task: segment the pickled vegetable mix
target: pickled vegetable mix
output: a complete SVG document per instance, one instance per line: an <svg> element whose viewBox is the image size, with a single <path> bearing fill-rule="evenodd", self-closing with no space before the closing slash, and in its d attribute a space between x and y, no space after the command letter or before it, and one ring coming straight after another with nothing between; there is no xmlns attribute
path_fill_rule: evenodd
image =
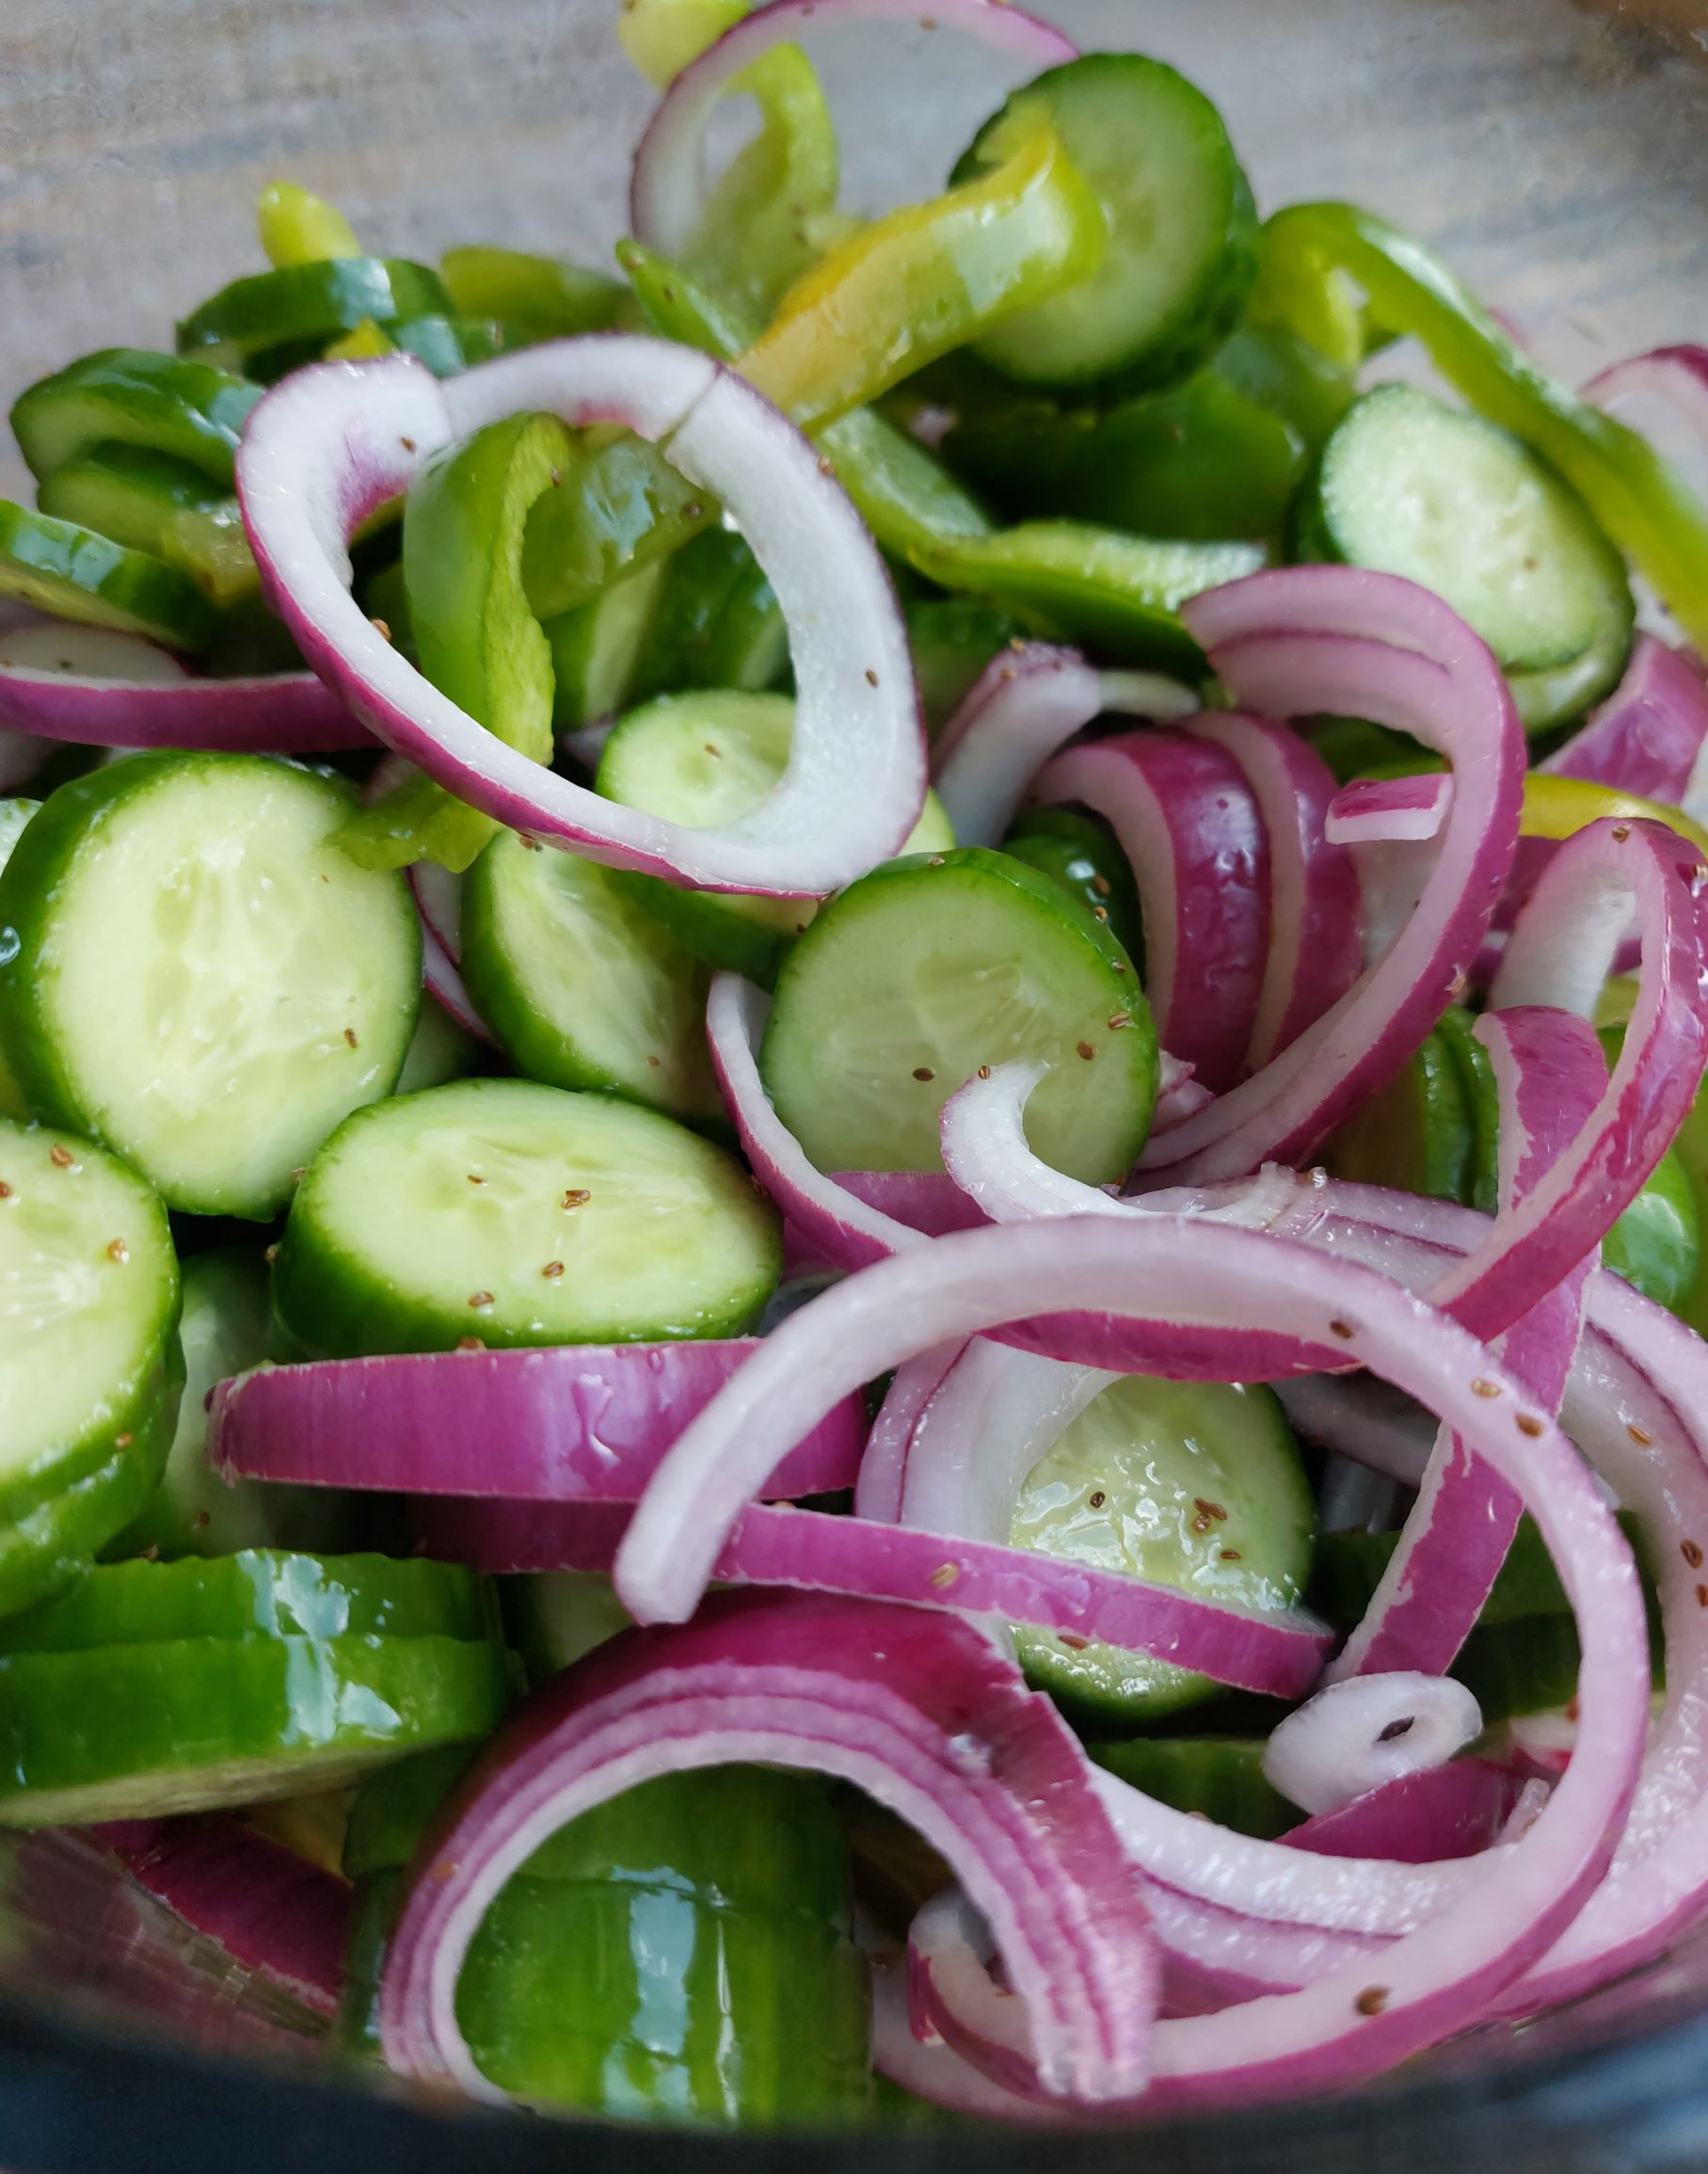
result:
<svg viewBox="0 0 1708 2174"><path fill-rule="evenodd" d="M1051 23L993 0L626 0L621 39L660 96L630 168L629 232L605 266L454 232L437 264L397 256L295 177L263 192L256 261L186 310L167 349L105 348L25 389L10 415L37 500L0 510L0 1826L40 1831L261 1981L328 2062L494 2101L636 2121L801 2130L973 2117L1074 2126L1333 2089L1610 1983L1708 1918L1708 508L1616 408L1663 402L1708 436L1708 348L1668 347L1569 390L1420 242L1353 203L1261 206L1209 94L1141 52L1080 54ZM922 202L851 207L807 35L832 19L994 48L1012 85ZM717 171L727 98L758 127Z"/></svg>

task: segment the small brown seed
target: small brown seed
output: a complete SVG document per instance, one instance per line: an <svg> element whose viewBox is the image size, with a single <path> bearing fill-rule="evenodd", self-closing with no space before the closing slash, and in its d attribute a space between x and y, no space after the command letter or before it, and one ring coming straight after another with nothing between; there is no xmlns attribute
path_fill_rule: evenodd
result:
<svg viewBox="0 0 1708 2174"><path fill-rule="evenodd" d="M50 1150L50 1159L56 1167L62 1169L72 1167L75 1159L72 1151L60 1143L55 1143Z"/></svg>
<svg viewBox="0 0 1708 2174"><path fill-rule="evenodd" d="M1107 1500L1106 1493L1101 1490L1095 1490L1088 1498L1088 1506L1093 1510L1100 1510L1105 1507Z"/></svg>
<svg viewBox="0 0 1708 2174"><path fill-rule="evenodd" d="M0 1179L0 1200L6 1200L14 1197L14 1188L8 1183Z"/></svg>
<svg viewBox="0 0 1708 2174"><path fill-rule="evenodd" d="M540 1271L542 1278L549 1280L558 1280L565 1274L565 1263L560 1260L553 1260L547 1263Z"/></svg>
<svg viewBox="0 0 1708 2174"><path fill-rule="evenodd" d="M1237 1561L1242 1559L1241 1550L1223 1546L1219 1551L1220 1559L1230 1561Z"/></svg>
<svg viewBox="0 0 1708 2174"><path fill-rule="evenodd" d="M376 616L371 618L370 623L380 635L382 639L389 643L391 641L391 631L388 622L382 618Z"/></svg>
<svg viewBox="0 0 1708 2174"><path fill-rule="evenodd" d="M1225 1522L1228 1514L1226 1509L1218 1503L1202 1498L1194 1498L1194 1507L1197 1511L1218 1522Z"/></svg>
<svg viewBox="0 0 1708 2174"><path fill-rule="evenodd" d="M930 1582L934 1589L941 1591L950 1589L957 1582L961 1574L957 1565L945 1562L933 1571L930 1576Z"/></svg>
<svg viewBox="0 0 1708 2174"><path fill-rule="evenodd" d="M1653 1435L1638 1425L1632 1423L1627 1425L1627 1432L1631 1440L1639 1447L1652 1447Z"/></svg>
<svg viewBox="0 0 1708 2174"><path fill-rule="evenodd" d="M1065 1649L1075 1652L1086 1651L1090 1643L1089 1639L1077 1634L1063 1632L1059 1634L1059 1643Z"/></svg>
<svg viewBox="0 0 1708 2174"><path fill-rule="evenodd" d="M1355 1996L1354 2006L1359 2013L1365 2016L1375 2016L1384 2012L1389 1997L1389 1989L1373 1985L1363 1990Z"/></svg>
<svg viewBox="0 0 1708 2174"><path fill-rule="evenodd" d="M933 1068L928 1066L918 1066L914 1068L912 1076L917 1081L929 1082L935 1077Z"/></svg>
<svg viewBox="0 0 1708 2174"><path fill-rule="evenodd" d="M992 1067L988 1063L978 1066L977 1076L980 1079L988 1080L992 1076Z"/></svg>
<svg viewBox="0 0 1708 2174"><path fill-rule="evenodd" d="M1695 1594L1699 1607L1708 1608L1708 1584L1698 1583L1695 1588Z"/></svg>
<svg viewBox="0 0 1708 2174"><path fill-rule="evenodd" d="M1515 1415L1515 1423L1522 1433L1531 1438L1540 1437L1545 1431L1545 1422L1540 1418L1533 1415L1521 1413Z"/></svg>
<svg viewBox="0 0 1708 2174"><path fill-rule="evenodd" d="M566 1191L562 1197L561 1207L566 1209L572 1209L585 1204L591 1197L590 1191L584 1189L572 1189Z"/></svg>
<svg viewBox="0 0 1708 2174"><path fill-rule="evenodd" d="M1093 905L1091 910L1094 918L1103 923L1108 923L1109 917L1108 909L1100 905Z"/></svg>
<svg viewBox="0 0 1708 2174"><path fill-rule="evenodd" d="M413 453L416 449L416 441L412 437L400 435L399 443L406 452Z"/></svg>
<svg viewBox="0 0 1708 2174"><path fill-rule="evenodd" d="M493 1294L483 1289L470 1295L467 1303L470 1307L477 1310L489 1308L495 1303Z"/></svg>
<svg viewBox="0 0 1708 2174"><path fill-rule="evenodd" d="M456 1350L464 1351L485 1351L486 1347L482 1339L474 1336L465 1336L457 1340Z"/></svg>
<svg viewBox="0 0 1708 2174"><path fill-rule="evenodd" d="M1093 876L1092 887L1102 898L1110 895L1112 887L1109 879L1099 873Z"/></svg>
<svg viewBox="0 0 1708 2174"><path fill-rule="evenodd" d="M484 1175L474 1173L468 1173L466 1181L471 1185L476 1187L484 1187L487 1181Z"/></svg>
<svg viewBox="0 0 1708 2174"><path fill-rule="evenodd" d="M879 677L874 669L868 667L865 671L864 676L869 685L874 688L879 686Z"/></svg>
<svg viewBox="0 0 1708 2174"><path fill-rule="evenodd" d="M1119 1031L1131 1025L1132 1017L1130 1012L1117 1010L1109 1015L1107 1023L1110 1031Z"/></svg>
<svg viewBox="0 0 1708 2174"><path fill-rule="evenodd" d="M1329 1327L1332 1334L1344 1340L1350 1340L1355 1334L1352 1324L1335 1317L1330 1320Z"/></svg>
<svg viewBox="0 0 1708 2174"><path fill-rule="evenodd" d="M277 1259L279 1250L279 1245L276 1242L268 1245L263 1252L263 1258L267 1264L271 1265Z"/></svg>
<svg viewBox="0 0 1708 2174"><path fill-rule="evenodd" d="M1094 1058L1095 1052L1093 1046L1088 1041L1082 1040L1076 1045L1077 1055L1083 1060L1090 1061Z"/></svg>
<svg viewBox="0 0 1708 2174"><path fill-rule="evenodd" d="M121 1450L129 1447L132 1444L134 1437L130 1431L124 1431L115 1438L115 1447Z"/></svg>
<svg viewBox="0 0 1708 2174"><path fill-rule="evenodd" d="M1704 1559L1703 1548L1693 1539L1685 1538L1680 1544L1680 1552L1686 1564L1693 1569L1701 1567Z"/></svg>
<svg viewBox="0 0 1708 2174"><path fill-rule="evenodd" d="M346 1027L343 1031L343 1038L347 1046L354 1050L359 1045L357 1032L352 1027Z"/></svg>
<svg viewBox="0 0 1708 2174"><path fill-rule="evenodd" d="M126 1265L130 1257L129 1246L123 1238L115 1238L106 1247L107 1257L117 1265Z"/></svg>
<svg viewBox="0 0 1708 2174"><path fill-rule="evenodd" d="M1481 1377L1472 1379L1470 1385L1472 1393L1482 1399L1491 1399L1498 1397L1501 1393L1500 1385Z"/></svg>
<svg viewBox="0 0 1708 2174"><path fill-rule="evenodd" d="M1630 833L1629 824L1616 824L1611 835L1616 841L1622 842L1629 839Z"/></svg>

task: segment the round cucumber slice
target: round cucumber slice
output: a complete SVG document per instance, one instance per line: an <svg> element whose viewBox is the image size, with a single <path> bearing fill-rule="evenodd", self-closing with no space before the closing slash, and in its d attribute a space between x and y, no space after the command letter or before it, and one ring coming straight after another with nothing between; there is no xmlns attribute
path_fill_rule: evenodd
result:
<svg viewBox="0 0 1708 2174"><path fill-rule="evenodd" d="M1298 1603L1310 1577L1315 1537L1316 1507L1290 1429L1272 1391L1257 1385L1181 1383L1131 1375L1111 1384L1075 1420L1028 1479L1010 1529L1014 1544L1187 1590L1237 1608L1279 1609ZM1104 1724L1141 1724L1214 1695L1213 1682L1167 1663L1030 1628L1016 1633L1017 1653L1030 1681L1072 1710Z"/></svg>
<svg viewBox="0 0 1708 2174"><path fill-rule="evenodd" d="M41 804L37 801L21 798L0 798L0 871L1 872L26 823ZM4 1046L0 1044L0 1120L27 1121L28 1111L23 1091L8 1061Z"/></svg>
<svg viewBox="0 0 1708 2174"><path fill-rule="evenodd" d="M1529 449L1495 424L1407 386L1386 385L1362 397L1331 437L1295 519L1295 555L1343 562L1404 575L1443 596L1484 639L1509 674L1531 729L1556 723L1589 705L1617 681L1629 647L1636 610L1624 564L1576 493Z"/></svg>
<svg viewBox="0 0 1708 2174"><path fill-rule="evenodd" d="M546 626L555 682L553 726L560 734L613 718L626 707L646 650L671 560L658 559L605 587L590 601L564 613Z"/></svg>
<svg viewBox="0 0 1708 2174"><path fill-rule="evenodd" d="M0 597L12 596L55 617L140 635L192 653L207 648L216 630L215 610L189 575L145 552L127 549L89 529L0 500Z"/></svg>
<svg viewBox="0 0 1708 2174"><path fill-rule="evenodd" d="M226 286L196 310L176 328L179 353L237 371L274 349L306 347L311 356L325 343L368 320L380 326L419 317L454 314L452 303L436 273L410 261L355 257L302 264L244 278Z"/></svg>
<svg viewBox="0 0 1708 2174"><path fill-rule="evenodd" d="M692 828L732 823L757 807L784 774L793 732L794 700L783 695L715 689L661 696L620 720L605 743L596 783L603 795ZM771 987L789 943L809 924L817 911L816 900L747 897L684 890L658 878L631 876L623 880L683 948L709 964ZM955 842L946 813L934 792L928 794L918 822L905 844L906 853L947 852Z"/></svg>
<svg viewBox="0 0 1708 2174"><path fill-rule="evenodd" d="M1100 267L1090 279L1003 321L979 344L979 354L1002 373L1023 382L1064 387L1157 384L1184 376L1233 329L1256 277L1257 221L1251 192L1219 113L1203 93L1166 63L1139 54L1093 54L1046 72L1017 93L983 128L952 172L957 184L1001 161L1015 130L1042 104L1074 164L1097 193L1105 211L1109 233Z"/></svg>
<svg viewBox="0 0 1708 2174"><path fill-rule="evenodd" d="M176 1339L181 1289L167 1218L160 1200L134 1172L88 1143L59 1132L0 1123L0 1510L15 1519L122 1455L144 1474L144 1490L157 1478L172 1421L162 1385L183 1381ZM121 1515L98 1537L104 1541L124 1521Z"/></svg>
<svg viewBox="0 0 1708 2174"><path fill-rule="evenodd" d="M485 1736L502 1717L510 1695L510 1659L497 1643L449 1638L353 1636L324 1640L288 1636L229 1639L184 1639L59 1653L28 1652L0 1656L0 1827L75 1825L243 1804L338 1784L383 1763L433 1745Z"/></svg>
<svg viewBox="0 0 1708 2174"><path fill-rule="evenodd" d="M784 961L760 1054L761 1072L779 1114L821 1169L940 1170L939 1122L943 1103L982 1066L1025 1057L1052 1066L1029 1103L1027 1131L1036 1152L1059 1169L1095 1185L1123 1177L1143 1142L1155 1098L1158 1067L1155 1029L1129 963L1102 925L1052 880L1003 854L969 849L895 861L862 878L825 908Z"/></svg>
<svg viewBox="0 0 1708 2174"><path fill-rule="evenodd" d="M225 1482L206 1464L207 1399L215 1383L264 1362L269 1352L270 1303L266 1268L259 1252L221 1248L193 1256L184 1265L181 1340L186 1374L176 1424L161 1479L140 1516L104 1551L114 1558L149 1553L165 1561L184 1556L221 1557L247 1547L339 1548L352 1540L351 1498L334 1490L271 1486L252 1481Z"/></svg>
<svg viewBox="0 0 1708 2174"><path fill-rule="evenodd" d="M299 1186L274 1269L275 1307L285 1333L303 1351L329 1356L453 1349L471 1340L493 1346L670 1339L741 1335L759 1314L781 1271L778 1222L733 1158L664 1116L615 1099L507 1079L460 1081L357 1113L327 1143Z"/></svg>
<svg viewBox="0 0 1708 2174"><path fill-rule="evenodd" d="M329 842L354 804L343 783L282 760L258 757L168 754L127 757L64 786L27 829L0 876L0 924L8 934L0 967L0 1032L34 1111L100 1138L152 1179L173 1208L266 1219L287 1200L295 1174L350 1110L391 1091L407 1049L420 1000L420 927L403 877L359 870Z"/></svg>
<svg viewBox="0 0 1708 2174"><path fill-rule="evenodd" d="M305 1553L253 1549L210 1559L136 1560L98 1566L69 1591L0 1625L0 1653L77 1651L186 1640L296 1637L325 1641L347 1637L437 1638L474 1641L497 1636L496 1604L487 1584L462 1566L372 1554L325 1557Z"/></svg>
<svg viewBox="0 0 1708 2174"><path fill-rule="evenodd" d="M680 947L618 872L567 852L537 850L510 831L502 831L482 853L463 885L461 968L474 1004L520 1072L552 1086L611 1090L692 1121L722 1113L703 1029L710 975L701 962Z"/></svg>

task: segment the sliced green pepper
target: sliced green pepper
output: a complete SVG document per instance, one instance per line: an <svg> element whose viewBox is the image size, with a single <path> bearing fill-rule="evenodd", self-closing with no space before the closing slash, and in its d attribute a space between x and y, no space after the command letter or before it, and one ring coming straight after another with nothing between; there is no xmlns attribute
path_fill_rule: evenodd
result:
<svg viewBox="0 0 1708 2174"><path fill-rule="evenodd" d="M627 0L618 17L617 35L631 64L657 88L666 88L682 70L746 14L749 0Z"/></svg>
<svg viewBox="0 0 1708 2174"><path fill-rule="evenodd" d="M410 487L405 509L403 567L412 633L421 670L440 690L507 744L542 764L551 760L553 684L551 644L529 608L520 575L528 512L572 457L571 433L554 416L520 415L493 424L428 459ZM457 871L468 867L500 825L419 775L387 795L345 827L340 840L366 867L398 867L425 856Z"/></svg>
<svg viewBox="0 0 1708 2174"><path fill-rule="evenodd" d="M718 519L717 502L680 474L654 444L627 432L606 437L588 434L581 452L563 460L554 487L540 495L528 520L521 564L523 583L530 606L541 620L550 620L599 596L613 583L671 553Z"/></svg>
<svg viewBox="0 0 1708 2174"><path fill-rule="evenodd" d="M555 679L554 727L559 734L613 718L631 706L671 561L661 558L613 582L593 599L548 621L545 630L551 647Z"/></svg>
<svg viewBox="0 0 1708 2174"><path fill-rule="evenodd" d="M1394 1187L1432 1198L1467 1202L1473 1190L1477 1145L1468 1093L1461 1069L1439 1029L1429 1035L1402 1072L1333 1135L1324 1151L1324 1165L1342 1179Z"/></svg>
<svg viewBox="0 0 1708 2174"><path fill-rule="evenodd" d="M626 695L626 706L643 703L659 695L687 689L733 689L759 691L774 686L788 669L788 632L774 591L745 541L735 532L717 526L694 538L668 561L641 665Z"/></svg>
<svg viewBox="0 0 1708 2174"><path fill-rule="evenodd" d="M178 353L268 380L318 353L327 343L368 321L380 326L427 315L452 313L452 304L435 271L410 261L358 256L296 264L233 281L194 310L177 328Z"/></svg>
<svg viewBox="0 0 1708 2174"><path fill-rule="evenodd" d="M234 455L242 428L261 394L257 387L203 360L180 358L143 350L113 348L87 356L26 389L12 407L11 424L27 465L39 480L100 444L120 444L164 454L187 464L229 491L232 488Z"/></svg>
<svg viewBox="0 0 1708 2174"><path fill-rule="evenodd" d="M439 273L456 313L468 320L499 320L531 340L604 330L617 321L627 298L621 283L566 260L487 246L471 246L449 249L440 260Z"/></svg>
<svg viewBox="0 0 1708 2174"><path fill-rule="evenodd" d="M263 187L257 203L257 222L263 252L275 269L362 255L360 245L347 219L331 203L291 181L276 181Z"/></svg>
<svg viewBox="0 0 1708 2174"><path fill-rule="evenodd" d="M1341 202L1296 205L1273 216L1264 231L1264 257L1278 309L1301 336L1322 335L1321 312L1311 300L1334 292L1333 274L1350 274L1384 325L1419 338L1438 370L1478 409L1540 453L1578 490L1608 535L1647 577L1692 641L1708 643L1708 509L1641 435L1586 403L1550 377L1507 336L1468 288L1421 244L1368 212Z"/></svg>
<svg viewBox="0 0 1708 2174"><path fill-rule="evenodd" d="M210 602L188 575L148 553L125 549L89 529L0 500L0 596L12 596L53 616L142 635L192 654L206 648L215 632L215 615Z"/></svg>
<svg viewBox="0 0 1708 2174"><path fill-rule="evenodd" d="M774 321L738 361L743 375L804 427L822 423L876 396L940 355L966 344L999 320L1090 276L1102 257L1106 226L1098 199L1069 160L1055 130L1043 116L1028 116L1001 167L927 203L903 208L862 231L831 253L789 292Z"/></svg>
<svg viewBox="0 0 1708 2174"><path fill-rule="evenodd" d="M934 734L948 719L996 655L1018 634L1017 623L1009 615L979 598L929 596L904 605L907 628L927 729Z"/></svg>

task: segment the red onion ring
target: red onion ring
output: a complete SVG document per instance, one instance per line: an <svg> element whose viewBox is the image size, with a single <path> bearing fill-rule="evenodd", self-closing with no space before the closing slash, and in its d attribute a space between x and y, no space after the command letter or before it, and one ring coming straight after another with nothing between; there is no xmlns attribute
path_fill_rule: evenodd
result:
<svg viewBox="0 0 1708 2174"><path fill-rule="evenodd" d="M1177 731L1131 732L1072 749L1053 759L1034 781L1034 797L1046 803L1077 803L1109 821L1131 866L1141 897L1145 935L1145 989L1161 1039L1210 1089L1226 1088L1240 1075L1265 983L1269 933L1269 842L1259 809L1240 764L1222 745Z"/></svg>
<svg viewBox="0 0 1708 2174"><path fill-rule="evenodd" d="M1380 1673L1366 1671L1324 1686L1274 1726L1263 1755L1263 1772L1273 1787L1312 1816L1336 1813L1387 1785L1444 1767L1482 1732L1482 1717L1476 1699L1464 1686L1445 1675L1410 1670ZM1340 1854L1365 1854L1350 1848Z"/></svg>
<svg viewBox="0 0 1708 2174"><path fill-rule="evenodd" d="M1314 1816L1283 1837L1288 1846L1334 1857L1381 1858L1402 1863L1430 1863L1471 1857L1494 1846L1506 1833L1526 1784L1508 1768L1483 1758L1464 1757L1399 1776L1331 1811Z"/></svg>
<svg viewBox="0 0 1708 2174"><path fill-rule="evenodd" d="M528 837L700 887L798 896L832 891L899 850L918 817L926 787L923 733L906 636L883 562L849 501L806 440L740 377L701 355L660 340L611 334L543 343L480 365L442 384L408 356L302 369L270 391L251 413L237 457L238 488L252 548L272 598L312 666L379 736L460 798ZM798 695L790 762L782 779L758 808L729 825L692 830L611 801L536 764L495 738L427 681L364 617L349 594L347 539L367 511L404 490L430 454L484 424L523 411L553 411L569 423L619 422L666 447L674 466L729 506L774 584L790 629Z"/></svg>
<svg viewBox="0 0 1708 2174"><path fill-rule="evenodd" d="M168 653L136 636L43 619L0 633L0 722L43 740L120 748L172 748L265 753L310 753L373 747L373 737L311 671L221 679L193 676Z"/></svg>
<svg viewBox="0 0 1708 2174"><path fill-rule="evenodd" d="M1064 33L1000 0L774 0L736 24L678 74L661 100L637 147L631 178L630 230L644 245L674 260L690 245L698 228L705 203L704 157L706 133L712 110L736 75L767 50L793 39L806 24L843 21L894 22L956 29L1015 56L1033 72L1077 57L1077 49Z"/></svg>
<svg viewBox="0 0 1708 2174"><path fill-rule="evenodd" d="M959 845L999 845L1033 775L1078 731L1109 711L1164 720L1186 716L1199 708L1197 695L1177 682L1145 674L1099 672L1072 649L1036 643L1018 643L994 657L937 735L933 745L933 779Z"/></svg>
<svg viewBox="0 0 1708 2174"><path fill-rule="evenodd" d="M216 1385L210 1407L207 1459L226 1478L450 1496L501 1496L532 1502L635 1501L672 1440L760 1347L752 1337L597 1347L575 1345L394 1355L264 1367ZM867 1432L863 1402L853 1396L839 1402L794 1447L774 1476L778 1494L790 1497L841 1490L854 1485Z"/></svg>
<svg viewBox="0 0 1708 2174"><path fill-rule="evenodd" d="M1407 729L1448 757L1458 783L1416 908L1383 956L1333 1007L1255 1076L1147 1143L1140 1164L1157 1182L1193 1183L1244 1173L1265 1160L1297 1162L1388 1079L1427 1034L1475 955L1507 874L1516 837L1526 748L1507 685L1488 649L1439 599L1397 577L1333 566L1264 571L1193 599L1182 611L1238 705L1281 717L1328 711L1365 716Z"/></svg>
<svg viewBox="0 0 1708 2174"><path fill-rule="evenodd" d="M1325 831L1330 839L1346 845L1428 840L1437 837L1452 805L1453 779L1448 773L1430 773L1393 779L1358 779L1337 790L1325 814Z"/></svg>
<svg viewBox="0 0 1708 2174"><path fill-rule="evenodd" d="M1256 1072L1347 993L1361 970L1358 876L1350 857L1325 826L1335 789L1333 773L1307 742L1285 726L1226 711L1207 711L1191 722L1189 732L1222 746L1239 764L1256 805L1269 844L1269 950L1244 1069Z"/></svg>
<svg viewBox="0 0 1708 2174"><path fill-rule="evenodd" d="M849 1781L908 1821L945 1857L995 1931L1011 1984L1030 2006L1041 2085L1058 2095L1096 2102L1142 2088L1158 1975L1141 1884L1123 1859L1072 1734L974 1627L931 1611L774 1595L718 1595L687 1628L623 1636L600 1648L537 1695L495 1740L423 1844L389 1951L378 2000L382 2045L393 2068L492 2098L455 2018L459 1968L490 1901L537 1846L574 1816L653 1776L741 1761L803 1767Z"/></svg>
<svg viewBox="0 0 1708 2174"><path fill-rule="evenodd" d="M1684 657L1651 635L1639 635L1620 684L1572 739L1537 766L1540 771L1600 782L1612 789L1685 808L1699 819L1708 806L1708 779L1702 775L1708 735L1708 686Z"/></svg>

